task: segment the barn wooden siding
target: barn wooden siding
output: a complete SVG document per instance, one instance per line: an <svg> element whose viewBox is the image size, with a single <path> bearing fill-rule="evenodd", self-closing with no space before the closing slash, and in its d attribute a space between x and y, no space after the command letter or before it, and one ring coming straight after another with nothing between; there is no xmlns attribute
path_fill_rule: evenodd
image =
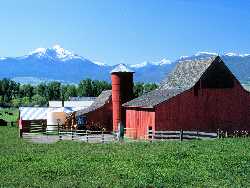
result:
<svg viewBox="0 0 250 188"><path fill-rule="evenodd" d="M156 119L155 117L156 125L155 130L190 130L215 131L218 129L229 131L238 130L250 130L250 93L244 90L237 80L235 80L235 85L233 88L213 89L202 89L198 91L198 96L195 96L194 90L193 88L167 101L160 104L155 107Z"/></svg>
<svg viewBox="0 0 250 188"><path fill-rule="evenodd" d="M126 111L126 126L127 130L126 132L126 136L131 137L137 139L135 138L143 139L147 135L148 127L152 127L152 130L155 130L155 112L151 109L147 109L131 108L127 108Z"/></svg>
<svg viewBox="0 0 250 188"><path fill-rule="evenodd" d="M158 131L161 130L173 130L216 131L219 129L227 131L242 130L246 130L250 131L250 93L244 89L236 79L235 84L233 88L216 88L218 89L205 88L198 90L198 96L196 92L195 94L194 87L164 102L159 104L153 108L125 107L126 111L126 127L132 131L128 130L127 136L138 138L145 138L149 126L152 126L152 130Z"/></svg>
<svg viewBox="0 0 250 188"><path fill-rule="evenodd" d="M94 111L92 111L86 114L87 120L87 126L90 127L104 127L107 131L111 131L112 129L112 102L108 103L105 104L105 105L100 108L99 108Z"/></svg>

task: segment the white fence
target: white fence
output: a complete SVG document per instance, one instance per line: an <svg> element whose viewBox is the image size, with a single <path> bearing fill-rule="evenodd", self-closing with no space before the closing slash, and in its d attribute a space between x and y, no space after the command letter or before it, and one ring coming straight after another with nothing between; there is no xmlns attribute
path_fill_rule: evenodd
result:
<svg viewBox="0 0 250 188"><path fill-rule="evenodd" d="M103 131L99 131L81 130L76 130L60 129L58 134L59 136L59 140L71 140L82 141L92 143L104 143L111 142L117 140L117 136L114 134L110 132Z"/></svg>

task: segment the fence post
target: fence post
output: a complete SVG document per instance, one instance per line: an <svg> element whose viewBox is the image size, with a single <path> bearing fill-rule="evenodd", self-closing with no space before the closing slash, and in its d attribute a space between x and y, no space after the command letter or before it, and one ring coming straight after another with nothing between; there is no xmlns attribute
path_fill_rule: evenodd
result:
<svg viewBox="0 0 250 188"><path fill-rule="evenodd" d="M59 133L59 139L61 142L62 139L61 130Z"/></svg>
<svg viewBox="0 0 250 188"><path fill-rule="evenodd" d="M217 138L220 139L220 129L217 129Z"/></svg>
<svg viewBox="0 0 250 188"><path fill-rule="evenodd" d="M88 131L86 131L86 140L88 144Z"/></svg>
<svg viewBox="0 0 250 188"><path fill-rule="evenodd" d="M148 127L147 132L147 140L148 138L151 143L152 141L152 134L151 136L152 132L151 134L152 129L149 128L151 127Z"/></svg>
<svg viewBox="0 0 250 188"><path fill-rule="evenodd" d="M19 137L22 138L23 136L23 130L21 129L19 129Z"/></svg>
<svg viewBox="0 0 250 188"><path fill-rule="evenodd" d="M21 119L20 119L18 123L19 125L19 137L22 138L23 136L23 123Z"/></svg>
<svg viewBox="0 0 250 188"><path fill-rule="evenodd" d="M73 131L75 131L71 129L71 135L73 141L74 139L74 135Z"/></svg>
<svg viewBox="0 0 250 188"><path fill-rule="evenodd" d="M183 130L181 128L180 133L180 141L184 140L183 139Z"/></svg>
<svg viewBox="0 0 250 188"><path fill-rule="evenodd" d="M151 132L152 136L152 142L153 142L155 138L155 134L156 134L154 130L153 132L153 128Z"/></svg>
<svg viewBox="0 0 250 188"><path fill-rule="evenodd" d="M104 143L104 134L102 130L102 143Z"/></svg>
<svg viewBox="0 0 250 188"><path fill-rule="evenodd" d="M124 137L124 127L122 123L120 121L118 124L118 137L119 141L122 141Z"/></svg>

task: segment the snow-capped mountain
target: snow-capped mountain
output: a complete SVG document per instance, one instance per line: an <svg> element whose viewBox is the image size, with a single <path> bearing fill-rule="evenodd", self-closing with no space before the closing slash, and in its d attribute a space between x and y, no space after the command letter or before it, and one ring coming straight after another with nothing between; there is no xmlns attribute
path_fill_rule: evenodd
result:
<svg viewBox="0 0 250 188"><path fill-rule="evenodd" d="M241 57L249 57L250 55L250 54L244 54L230 53L226 53L224 54L225 56L238 57L236 56Z"/></svg>
<svg viewBox="0 0 250 188"><path fill-rule="evenodd" d="M159 66L166 65L173 63L169 60L164 58L165 59L159 60L161 61L153 62L145 61L141 63L136 64L128 65L129 66L132 68L136 69L138 68L142 68L148 66L153 66L151 65L155 66Z"/></svg>
<svg viewBox="0 0 250 188"><path fill-rule="evenodd" d="M22 77L26 80L31 77L38 79L45 80L63 80L67 82L72 82L76 83L85 78L100 79L108 80L109 76L105 73L111 68L105 66L101 66L68 50L64 49L58 45L56 45L51 48L39 48L32 51L26 55L19 57L7 57L0 59L0 63L1 67L0 72L0 78L18 78L19 81Z"/></svg>
<svg viewBox="0 0 250 188"><path fill-rule="evenodd" d="M0 79L5 78L10 78L23 83L31 83L35 82L57 80L67 83L78 83L80 80L88 78L102 80L110 81L110 71L116 66L111 66L99 61L92 61L63 48L58 45L56 45L51 48L38 48L23 56L19 57L0 57L0 63L1 67L0 72ZM199 52L191 56L182 56L175 61L171 61L165 58L161 60L151 62L147 61L133 65L129 64L127 66L135 71L135 81L148 82L160 82L175 66L179 62L185 60L189 60L205 58L212 55L217 55L216 53L204 52ZM238 79L245 81L250 80L250 54L225 53L225 54L221 56L232 72L234 72Z"/></svg>
<svg viewBox="0 0 250 188"><path fill-rule="evenodd" d="M59 45L55 45L51 48L38 48L33 51L32 51L26 56L24 57L30 57L45 58L53 60L57 60L64 61L75 59L80 59L85 60L84 58L79 56L72 52L68 50L66 50Z"/></svg>

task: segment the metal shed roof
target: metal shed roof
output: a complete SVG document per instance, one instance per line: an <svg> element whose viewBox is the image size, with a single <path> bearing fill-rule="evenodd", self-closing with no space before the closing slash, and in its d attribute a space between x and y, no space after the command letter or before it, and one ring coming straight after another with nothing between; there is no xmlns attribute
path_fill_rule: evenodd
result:
<svg viewBox="0 0 250 188"><path fill-rule="evenodd" d="M46 120L47 118L47 113L52 112L61 112L70 113L74 111L74 109L63 107L58 108L42 107L21 107L19 108L20 114L20 119L25 120Z"/></svg>

